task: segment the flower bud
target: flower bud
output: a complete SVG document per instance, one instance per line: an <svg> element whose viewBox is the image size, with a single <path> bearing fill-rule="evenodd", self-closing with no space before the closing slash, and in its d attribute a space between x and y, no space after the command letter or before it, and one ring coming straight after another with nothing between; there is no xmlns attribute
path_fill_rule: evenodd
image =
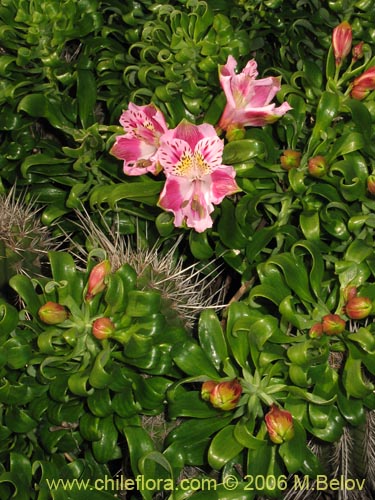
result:
<svg viewBox="0 0 375 500"><path fill-rule="evenodd" d="M343 295L345 302L346 302L353 298L357 296L357 287L352 285L348 285L343 291Z"/></svg>
<svg viewBox="0 0 375 500"><path fill-rule="evenodd" d="M353 62L355 62L363 57L363 48L364 42L362 41L355 45L352 51L352 56Z"/></svg>
<svg viewBox="0 0 375 500"><path fill-rule="evenodd" d="M39 317L41 321L49 325L54 325L64 322L68 317L68 312L65 307L55 302L49 301L39 308L38 313Z"/></svg>
<svg viewBox="0 0 375 500"><path fill-rule="evenodd" d="M226 411L231 410L235 408L240 398L242 391L242 387L240 383L236 380L221 382L215 385L210 392L209 398L212 405L216 408Z"/></svg>
<svg viewBox="0 0 375 500"><path fill-rule="evenodd" d="M367 317L371 313L373 306L371 299L367 297L352 297L345 305L345 312L348 317L352 319L363 319Z"/></svg>
<svg viewBox="0 0 375 500"><path fill-rule="evenodd" d="M109 337L113 334L115 330L115 326L113 322L107 317L102 317L95 320L92 325L92 333L97 339L101 340L105 339Z"/></svg>
<svg viewBox="0 0 375 500"><path fill-rule="evenodd" d="M322 323L316 323L310 328L309 332L309 336L312 338L320 338L323 334L323 328Z"/></svg>
<svg viewBox="0 0 375 500"><path fill-rule="evenodd" d="M282 168L288 171L292 169L293 168L297 168L300 164L301 157L301 153L300 152L288 149L284 151L280 158L280 160Z"/></svg>
<svg viewBox="0 0 375 500"><path fill-rule="evenodd" d="M88 286L86 296L86 300L90 300L96 295L105 289L106 283L106 279L111 271L111 266L109 260L104 260L93 267L90 273L88 281Z"/></svg>
<svg viewBox="0 0 375 500"><path fill-rule="evenodd" d="M361 100L365 98L371 91L375 90L375 66L369 68L365 71L353 81L350 94L353 99Z"/></svg>
<svg viewBox="0 0 375 500"><path fill-rule="evenodd" d="M335 314L327 314L329 315L325 315L322 319L322 329L325 334L330 335L334 335L342 333L344 331L346 323L344 319L342 319L339 315Z"/></svg>
<svg viewBox="0 0 375 500"><path fill-rule="evenodd" d="M372 174L368 176L367 181L367 190L368 190L370 194L375 195L375 174Z"/></svg>
<svg viewBox="0 0 375 500"><path fill-rule="evenodd" d="M308 165L308 170L310 174L311 175L318 178L324 176L328 171L328 167L327 162L324 156L318 155L309 160Z"/></svg>
<svg viewBox="0 0 375 500"><path fill-rule="evenodd" d="M285 410L279 409L276 405L272 405L270 410L265 416L265 421L267 429L270 439L273 443L280 444L287 441L291 440L294 436L294 432L293 419L291 413Z"/></svg>
<svg viewBox="0 0 375 500"><path fill-rule="evenodd" d="M211 380L210 380L203 383L201 389L201 396L203 400L208 401L209 401L211 392L217 384L218 383Z"/></svg>
<svg viewBox="0 0 375 500"><path fill-rule="evenodd" d="M336 65L340 65L345 57L350 53L352 44L352 30L351 25L346 21L344 21L334 28L332 35L332 45L335 58Z"/></svg>

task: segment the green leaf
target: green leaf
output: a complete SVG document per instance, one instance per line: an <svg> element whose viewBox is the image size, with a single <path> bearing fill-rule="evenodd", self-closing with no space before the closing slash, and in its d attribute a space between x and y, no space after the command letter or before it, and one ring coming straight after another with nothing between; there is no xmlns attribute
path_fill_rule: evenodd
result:
<svg viewBox="0 0 375 500"><path fill-rule="evenodd" d="M4 338L12 332L16 327L19 321L18 313L17 309L13 306L0 299L0 325L1 339Z"/></svg>
<svg viewBox="0 0 375 500"><path fill-rule="evenodd" d="M32 430L37 426L37 422L32 418L28 414L25 410L16 406L9 406L6 410L4 420L7 427L13 432L17 433L24 434Z"/></svg>
<svg viewBox="0 0 375 500"><path fill-rule="evenodd" d="M93 388L98 389L102 389L108 385L112 377L112 373L108 373L105 369L105 367L111 359L111 353L110 348L106 348L99 352L94 361L89 377L88 381Z"/></svg>
<svg viewBox="0 0 375 500"><path fill-rule="evenodd" d="M45 118L50 122L52 126L58 129L68 129L73 126L71 122L67 120L62 110L63 104L56 99L42 94L34 93L26 96L19 102L17 110L25 112L34 118Z"/></svg>
<svg viewBox="0 0 375 500"><path fill-rule="evenodd" d="M226 416L224 414L213 417L201 419L190 419L183 422L170 432L166 438L166 445L168 446L173 443L178 442L180 446L184 447L186 445L207 439L213 434L224 427L229 424L233 417L230 415Z"/></svg>
<svg viewBox="0 0 375 500"><path fill-rule="evenodd" d="M124 434L127 441L129 453L130 461L133 473L136 476L141 473L140 467L141 459L149 453L155 452L155 447L153 442L146 430L141 427L135 426L126 426L126 425L121 428L121 432Z"/></svg>
<svg viewBox="0 0 375 500"><path fill-rule="evenodd" d="M230 460L236 456L242 451L243 447L236 439L234 431L236 427L233 425L228 425L220 430L214 437L208 450L208 462L213 469L219 470Z"/></svg>
<svg viewBox="0 0 375 500"><path fill-rule="evenodd" d="M233 165L231 164L241 163L255 157L264 156L265 152L265 148L263 143L259 141L252 139L244 139L242 140L238 140L232 141L225 145L223 156L223 163L226 164Z"/></svg>
<svg viewBox="0 0 375 500"><path fill-rule="evenodd" d="M244 420L240 420L235 426L234 435L237 441L245 447L254 450L259 448L263 448L267 443L264 439L254 436L252 432L250 432L249 426L249 422Z"/></svg>
<svg viewBox="0 0 375 500"><path fill-rule="evenodd" d="M161 296L159 292L147 291L133 290L128 292L128 303L126 309L126 314L132 317L142 317L147 316L158 313L160 309L161 305Z"/></svg>
<svg viewBox="0 0 375 500"><path fill-rule="evenodd" d="M366 419L366 415L364 407L362 400L353 398L347 397L340 391L338 393L337 404L340 411L343 416L350 425L355 426L361 425L365 423Z"/></svg>
<svg viewBox="0 0 375 500"><path fill-rule="evenodd" d="M189 242L190 248L192 253L195 258L200 260L206 259L210 259L213 255L214 251L210 244L208 240L207 232L199 233L193 230L189 233Z"/></svg>
<svg viewBox="0 0 375 500"><path fill-rule="evenodd" d="M118 435L118 431L114 423L112 415L108 415L110 416L101 419L99 423L98 429L100 434L100 438L92 443L92 448L93 454L96 460L100 463L107 463L111 460L117 459L121 457L121 452L117 444Z"/></svg>
<svg viewBox="0 0 375 500"><path fill-rule="evenodd" d="M22 299L25 303L27 308L34 317L37 317L38 311L41 306L42 306L43 302L37 294L30 279L23 275L15 275L10 279L9 284L17 293Z"/></svg>
<svg viewBox="0 0 375 500"><path fill-rule="evenodd" d="M317 473L321 472L321 467L318 459L307 446L307 439L305 430L298 420L294 419L293 422L295 434L292 440L286 442L280 445L279 452L290 475L299 472L310 475L314 477Z"/></svg>
<svg viewBox="0 0 375 500"><path fill-rule="evenodd" d="M232 202L228 199L224 199L221 205L221 209L222 209L218 224L218 230L220 237L221 241L229 248L234 249L240 249L246 247L247 239L245 235L237 222L235 215L235 208Z"/></svg>
<svg viewBox="0 0 375 500"><path fill-rule="evenodd" d="M215 312L208 309L205 309L201 314L199 318L198 329L198 333L200 344L203 349L208 356L215 367L218 371L222 366L223 362L228 356L228 351L223 331L219 320Z"/></svg>
<svg viewBox="0 0 375 500"><path fill-rule="evenodd" d="M200 346L192 341L188 341L177 343L172 349L171 355L178 367L188 375L195 376L200 376L204 375L210 378L218 380L220 377L209 357Z"/></svg>
<svg viewBox="0 0 375 500"><path fill-rule="evenodd" d="M282 253L269 258L268 263L277 265L283 272L285 280L288 285L299 297L303 301L314 303L314 299L311 295L309 288L309 281L306 268L300 258L298 258L289 253Z"/></svg>
<svg viewBox="0 0 375 500"><path fill-rule="evenodd" d="M175 392L171 390L168 395L169 404L168 409L169 417L173 419L180 417L188 417L203 418L201 419L217 416L220 411L213 408L210 404L205 401L203 401L198 391L182 391L180 390Z"/></svg>
<svg viewBox="0 0 375 500"><path fill-rule="evenodd" d="M87 128L94 123L95 119L94 113L97 95L97 82L94 73L87 69L78 69L77 74L77 90L78 112L83 128Z"/></svg>
<svg viewBox="0 0 375 500"><path fill-rule="evenodd" d="M319 439L329 442L335 442L339 439L342 434L345 421L339 412L336 406L332 406L331 411L330 417L327 421L326 427L322 428L314 427L307 423L305 425L306 430L310 432Z"/></svg>
<svg viewBox="0 0 375 500"><path fill-rule="evenodd" d="M314 150L318 145L329 128L333 120L337 115L339 108L339 99L338 95L327 91L324 91L319 101L316 114L316 121L308 144L307 155L308 157L312 156Z"/></svg>
<svg viewBox="0 0 375 500"><path fill-rule="evenodd" d="M369 395L374 389L374 385L370 382L364 380L362 370L362 364L361 355L358 349L354 345L348 344L349 354L346 360L343 371L342 380L348 397L352 397L362 399Z"/></svg>

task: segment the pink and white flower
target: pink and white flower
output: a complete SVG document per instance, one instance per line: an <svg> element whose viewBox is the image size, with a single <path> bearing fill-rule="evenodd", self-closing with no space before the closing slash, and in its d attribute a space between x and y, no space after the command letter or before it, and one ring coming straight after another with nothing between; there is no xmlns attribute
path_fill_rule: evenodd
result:
<svg viewBox="0 0 375 500"><path fill-rule="evenodd" d="M174 224L180 227L183 223L201 233L208 228L212 227L213 222L210 216L214 209L214 205L219 204L225 196L238 192L239 188L234 179L236 174L233 166L222 165L223 142L217 135L213 126L208 124L195 125L183 120L175 129L167 131L161 138L161 143L158 153L158 159L166 177L166 181L158 203L161 208L174 213Z"/></svg>
<svg viewBox="0 0 375 500"><path fill-rule="evenodd" d="M118 136L110 152L111 154L120 159L124 160L123 169L127 175L141 175L149 172L154 174L158 174L157 153L161 137L167 130L167 125L162 112L152 105L140 106L133 103L129 103L128 110L124 111L120 118L120 123L123 127L125 131L125 135Z"/></svg>
<svg viewBox="0 0 375 500"><path fill-rule="evenodd" d="M340 65L345 57L350 53L352 45L352 30L351 25L346 21L344 21L334 28L332 35L332 45L335 58L336 65Z"/></svg>
<svg viewBox="0 0 375 500"><path fill-rule="evenodd" d="M281 87L280 81L280 77L269 77L262 79L255 79L258 75L256 60L250 60L240 74L234 73L237 66L237 61L229 54L226 64L220 67L219 74L220 82L227 99L227 103L219 123L219 127L224 130L242 128L248 126L263 126L274 122L292 108L286 101L279 108L271 102Z"/></svg>

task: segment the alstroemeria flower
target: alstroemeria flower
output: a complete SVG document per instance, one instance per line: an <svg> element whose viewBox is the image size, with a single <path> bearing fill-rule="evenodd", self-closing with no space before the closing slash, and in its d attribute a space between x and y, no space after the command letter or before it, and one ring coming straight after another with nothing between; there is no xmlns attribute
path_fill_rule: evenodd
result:
<svg viewBox="0 0 375 500"><path fill-rule="evenodd" d="M294 430L293 419L291 413L285 410L279 408L275 405L272 405L270 410L265 416L265 421L268 433L271 441L277 444L281 444L284 442L291 440L294 436Z"/></svg>
<svg viewBox="0 0 375 500"><path fill-rule="evenodd" d="M111 265L108 260L104 260L94 266L91 271L88 279L87 292L85 298L86 300L90 300L96 295L104 290L106 286L106 282L107 278L111 271Z"/></svg>
<svg viewBox="0 0 375 500"><path fill-rule="evenodd" d="M352 30L351 25L346 21L344 21L334 28L332 35L332 44L335 60L336 65L340 65L345 57L350 53L352 45Z"/></svg>
<svg viewBox="0 0 375 500"><path fill-rule="evenodd" d="M202 232L213 225L210 215L214 209L214 205L219 204L225 196L235 193L240 190L234 179L236 174L233 166L222 165L223 142L217 135L213 126L208 124L195 125L183 120L176 128L165 133L161 139L161 145L158 152L158 159L166 177L166 181L158 203L161 208L174 213L174 226L181 226L185 221L187 226L193 228L198 232Z"/></svg>
<svg viewBox="0 0 375 500"><path fill-rule="evenodd" d="M242 128L248 126L261 126L272 123L278 119L292 108L286 101L279 108L271 102L279 90L281 86L279 77L269 77L256 80L258 74L256 60L250 60L240 74L236 74L237 61L230 55L227 60L226 64L220 67L219 74L220 83L228 100L218 126L226 131L229 129Z"/></svg>
<svg viewBox="0 0 375 500"><path fill-rule="evenodd" d="M350 94L353 99L361 100L365 98L371 92L375 89L375 66L372 66L365 71L353 81Z"/></svg>
<svg viewBox="0 0 375 500"><path fill-rule="evenodd" d="M328 314L322 317L322 329L325 334L330 335L336 335L342 333L345 329L346 324L345 320L338 315L336 314Z"/></svg>
<svg viewBox="0 0 375 500"><path fill-rule="evenodd" d="M141 175L150 172L154 174L158 174L157 159L157 152L159 145L160 138L167 130L167 126L163 114L154 105L139 106L129 102L128 110L124 111L120 118L120 123L125 130L126 134L117 137L115 143L111 149L110 153L120 159L124 160L123 169L125 174L130 175Z"/></svg>
<svg viewBox="0 0 375 500"><path fill-rule="evenodd" d="M372 300L368 297L361 297L357 296L349 299L346 303L344 308L345 312L349 318L354 319L363 319L370 315L372 311L373 307Z"/></svg>
<svg viewBox="0 0 375 500"><path fill-rule="evenodd" d="M41 320L45 323L49 325L54 325L64 322L68 317L68 312L64 306L54 302L50 301L41 306L38 311L38 315Z"/></svg>
<svg viewBox="0 0 375 500"><path fill-rule="evenodd" d="M231 381L225 381L215 384L211 390L209 396L209 400L213 407L220 409L224 411L228 411L234 409L237 405L242 393L242 387L239 381L235 379Z"/></svg>

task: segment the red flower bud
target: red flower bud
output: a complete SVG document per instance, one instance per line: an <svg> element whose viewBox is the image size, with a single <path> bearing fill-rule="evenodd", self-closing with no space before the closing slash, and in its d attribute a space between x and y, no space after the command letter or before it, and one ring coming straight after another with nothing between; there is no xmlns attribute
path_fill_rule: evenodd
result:
<svg viewBox="0 0 375 500"><path fill-rule="evenodd" d="M316 323L310 328L309 332L309 336L312 338L318 338L322 336L323 334L323 328L322 323Z"/></svg>
<svg viewBox="0 0 375 500"><path fill-rule="evenodd" d="M97 339L101 340L105 339L109 337L113 334L115 330L115 326L114 324L109 318L105 317L102 317L95 320L92 325L92 333Z"/></svg>
<svg viewBox="0 0 375 500"><path fill-rule="evenodd" d="M367 317L371 313L373 306L371 299L367 297L352 297L345 305L345 312L348 317L352 319L363 319Z"/></svg>
<svg viewBox="0 0 375 500"><path fill-rule="evenodd" d="M327 162L324 156L318 155L309 160L308 165L308 170L310 174L314 177L319 177L317 178L324 176L328 171L328 167Z"/></svg>
<svg viewBox="0 0 375 500"><path fill-rule="evenodd" d="M361 41L353 48L352 53L353 62L355 62L363 57L363 46L364 42L362 41Z"/></svg>
<svg viewBox="0 0 375 500"><path fill-rule="evenodd" d="M297 168L300 164L301 157L301 153L300 152L288 149L284 151L280 158L281 165L283 169L287 170L287 171L293 168Z"/></svg>
<svg viewBox="0 0 375 500"><path fill-rule="evenodd" d="M271 441L278 444L291 440L294 436L294 432L293 419L291 413L285 410L279 409L276 405L272 405L270 410L265 416L265 421L268 433Z"/></svg>
<svg viewBox="0 0 375 500"><path fill-rule="evenodd" d="M375 174L372 174L368 176L367 181L367 188L370 194L375 195Z"/></svg>
<svg viewBox="0 0 375 500"><path fill-rule="evenodd" d="M336 65L341 64L342 60L350 53L352 44L352 29L350 25L347 21L344 21L334 28L332 36L332 45L335 58Z"/></svg>
<svg viewBox="0 0 375 500"><path fill-rule="evenodd" d="M346 323L344 319L342 319L339 315L335 314L327 314L329 315L325 315L322 319L322 329L325 334L330 335L334 335L342 333L344 331Z"/></svg>
<svg viewBox="0 0 375 500"><path fill-rule="evenodd" d="M68 317L68 313L65 307L55 302L49 301L39 308L38 313L40 319L45 323L50 325L54 325L64 322Z"/></svg>
<svg viewBox="0 0 375 500"><path fill-rule="evenodd" d="M89 300L96 295L105 289L106 283L106 279L111 271L111 266L109 260L104 260L98 264L93 267L90 273L88 281L88 286L86 296L86 300Z"/></svg>
<svg viewBox="0 0 375 500"><path fill-rule="evenodd" d="M357 287L352 285L348 285L343 291L343 295L345 302L346 302L353 298L357 296Z"/></svg>
<svg viewBox="0 0 375 500"><path fill-rule="evenodd" d="M203 383L201 389L201 396L203 400L208 401L209 401L211 392L217 384L218 383L211 380L210 380Z"/></svg>
<svg viewBox="0 0 375 500"><path fill-rule="evenodd" d="M375 90L375 66L373 66L364 71L359 77L355 78L352 84L351 93L351 97L355 99L360 100L364 99L371 91Z"/></svg>
<svg viewBox="0 0 375 500"><path fill-rule="evenodd" d="M221 382L215 385L210 392L210 397L209 395L210 402L214 407L226 411L231 410L235 408L239 400L242 393L242 387L240 383L236 380Z"/></svg>

